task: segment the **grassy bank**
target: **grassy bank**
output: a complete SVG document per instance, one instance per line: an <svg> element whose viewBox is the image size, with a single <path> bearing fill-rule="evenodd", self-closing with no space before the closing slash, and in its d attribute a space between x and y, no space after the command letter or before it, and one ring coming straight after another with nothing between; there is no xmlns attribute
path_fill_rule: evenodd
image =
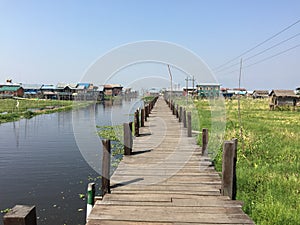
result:
<svg viewBox="0 0 300 225"><path fill-rule="evenodd" d="M0 99L0 123L16 121L23 118L30 118L36 115L50 113L67 110L70 110L74 108L87 106L91 102L76 102L68 101L48 100L22 99L18 100L12 99Z"/></svg>
<svg viewBox="0 0 300 225"><path fill-rule="evenodd" d="M258 224L300 224L300 179L299 175L300 167L300 111L269 111L268 100L241 99L243 137L239 136L240 127L238 121L237 104L237 100L230 100L226 101L226 130L225 139L229 140L235 137L239 139L238 153L237 172L238 189L237 198L244 202L243 210ZM199 111L201 128L206 127L210 128L210 109L207 101L203 100L195 103ZM216 168L221 171L221 147L220 152L215 160ZM242 141L245 145L242 149Z"/></svg>

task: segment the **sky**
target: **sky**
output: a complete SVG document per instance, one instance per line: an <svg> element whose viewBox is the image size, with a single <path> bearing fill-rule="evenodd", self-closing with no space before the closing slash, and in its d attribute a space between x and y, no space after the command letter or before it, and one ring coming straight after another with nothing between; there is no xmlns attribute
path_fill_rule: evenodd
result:
<svg viewBox="0 0 300 225"><path fill-rule="evenodd" d="M216 82L225 87L237 87L239 78L239 61L243 57L241 85L249 90L262 89L294 89L300 86L300 47L294 47L300 44L300 22L243 56L241 54L274 35L300 19L300 0L163 0L139 1L127 0L111 1L97 0L82 1L60 0L43 1L21 0L0 0L0 82L5 82L6 78L11 78L14 82L25 83L57 84L58 82L75 83L82 81L89 70L97 60L112 50L130 43L152 40L172 43L188 50L199 57L212 73ZM166 64L148 63L140 63L120 70L117 75L109 81L129 86L135 81L145 77L145 83L149 86L159 86L168 85L168 72ZM185 76L194 74L186 74L174 65L171 68L175 84L182 87L186 85ZM289 38L291 39L275 47L271 47ZM149 77L154 77L155 82L150 82ZM161 77L161 82L156 81L157 77ZM285 51L286 52L275 57L271 57ZM100 72L100 76L109 76ZM261 61L271 56L270 60ZM265 52L256 56L255 55L265 50ZM231 59L236 59L227 64ZM200 84L203 80L197 80ZM191 81L187 84L191 86Z"/></svg>

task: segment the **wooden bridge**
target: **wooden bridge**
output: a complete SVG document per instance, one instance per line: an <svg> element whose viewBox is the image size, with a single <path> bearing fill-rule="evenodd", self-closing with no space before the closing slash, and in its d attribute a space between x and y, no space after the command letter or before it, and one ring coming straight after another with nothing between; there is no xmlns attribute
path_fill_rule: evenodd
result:
<svg viewBox="0 0 300 225"><path fill-rule="evenodd" d="M159 98L144 126L139 129L139 136L134 139L131 155L124 156L118 167L110 179L110 193L105 194L103 198L96 201L94 206L88 217L87 225L101 224L106 225L142 225L197 224L255 224L241 209L241 202L232 200L227 196L222 196L220 191L221 187L221 178L212 165L208 157L202 155L200 148L196 143L195 137L187 137L187 130L174 116L163 99Z"/></svg>

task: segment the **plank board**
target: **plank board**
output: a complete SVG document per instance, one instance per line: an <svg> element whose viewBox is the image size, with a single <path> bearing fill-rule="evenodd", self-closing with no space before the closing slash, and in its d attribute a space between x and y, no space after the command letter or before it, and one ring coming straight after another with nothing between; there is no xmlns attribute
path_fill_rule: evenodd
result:
<svg viewBox="0 0 300 225"><path fill-rule="evenodd" d="M209 158L201 156L201 148L197 145L194 137L188 138L186 129L176 118L163 100L159 98L144 127L140 129L141 136L134 139L133 150L133 155L125 156L111 178L111 194L106 194L102 200L97 200L88 219L87 225L101 224L106 225L166 225L175 224L179 225L196 224L255 224L242 210L242 203L238 201L232 201L228 197L220 195L221 181L220 177L213 167Z"/></svg>

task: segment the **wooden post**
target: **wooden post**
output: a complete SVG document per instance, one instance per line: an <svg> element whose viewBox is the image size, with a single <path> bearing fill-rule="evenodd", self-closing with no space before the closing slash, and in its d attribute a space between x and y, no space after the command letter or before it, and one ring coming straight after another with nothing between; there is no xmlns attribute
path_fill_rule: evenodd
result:
<svg viewBox="0 0 300 225"><path fill-rule="evenodd" d="M135 136L138 137L139 135L139 114L138 109L135 113L134 121L135 131Z"/></svg>
<svg viewBox="0 0 300 225"><path fill-rule="evenodd" d="M235 168L234 167L234 157L235 145L233 141L225 141L223 147L223 153L222 172L222 179L221 194L225 196L229 196L231 198L229 199L234 199L233 192L234 187L233 180L233 176Z"/></svg>
<svg viewBox="0 0 300 225"><path fill-rule="evenodd" d="M176 118L179 118L178 105L176 105Z"/></svg>
<svg viewBox="0 0 300 225"><path fill-rule="evenodd" d="M231 140L234 142L234 155L233 164L234 162L233 169L233 187L232 196L232 200L236 200L237 186L236 168L237 158L237 154L238 140L239 139L235 138Z"/></svg>
<svg viewBox="0 0 300 225"><path fill-rule="evenodd" d="M191 112L188 112L187 115L187 135L188 137L192 137L192 129L191 116Z"/></svg>
<svg viewBox="0 0 300 225"><path fill-rule="evenodd" d="M4 215L3 219L4 225L37 225L36 213L36 209L35 206L17 205L10 210L10 211Z"/></svg>
<svg viewBox="0 0 300 225"><path fill-rule="evenodd" d="M102 189L101 187L102 192L102 196L103 196L107 193L110 193L110 171L111 153L111 147L110 140L102 140L103 147L103 151L102 170Z"/></svg>
<svg viewBox="0 0 300 225"><path fill-rule="evenodd" d="M146 105L145 108L145 120L146 122L149 115L148 114L148 105Z"/></svg>
<svg viewBox="0 0 300 225"><path fill-rule="evenodd" d="M141 127L144 127L145 115L145 110L143 107L141 110Z"/></svg>
<svg viewBox="0 0 300 225"><path fill-rule="evenodd" d="M182 107L180 105L179 112L179 122L182 122Z"/></svg>
<svg viewBox="0 0 300 225"><path fill-rule="evenodd" d="M172 108L172 114L175 115L176 114L175 110L176 111L175 107L175 103L173 101Z"/></svg>
<svg viewBox="0 0 300 225"><path fill-rule="evenodd" d="M95 191L95 183L90 183L88 184L87 195L87 200L86 217L86 221L94 205Z"/></svg>
<svg viewBox="0 0 300 225"><path fill-rule="evenodd" d="M124 138L124 155L130 155L132 151L132 141L133 143L132 138L133 140L132 133L132 122L130 123L125 123L123 124ZM131 124L131 128L130 126Z"/></svg>
<svg viewBox="0 0 300 225"><path fill-rule="evenodd" d="M208 154L207 148L208 144L208 130L207 128L203 128L202 131L202 154L203 156L207 156Z"/></svg>
<svg viewBox="0 0 300 225"><path fill-rule="evenodd" d="M185 129L187 127L186 118L186 110L184 107L183 114L183 123Z"/></svg>
<svg viewBox="0 0 300 225"><path fill-rule="evenodd" d="M130 154L131 154L133 149L132 150L133 146L133 122L129 122L130 134L131 134L130 143L130 148L131 146L130 150Z"/></svg>

